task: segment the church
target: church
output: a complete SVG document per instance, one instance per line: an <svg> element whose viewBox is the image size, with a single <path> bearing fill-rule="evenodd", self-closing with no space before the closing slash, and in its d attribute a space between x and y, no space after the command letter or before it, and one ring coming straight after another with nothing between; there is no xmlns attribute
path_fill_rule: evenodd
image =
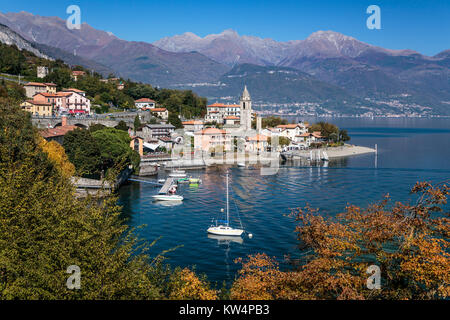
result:
<svg viewBox="0 0 450 320"><path fill-rule="evenodd" d="M246 85L240 98L239 105L235 104L227 104L215 103L207 106L207 114L205 118L206 122L221 124L224 129L229 129L233 131L246 131L251 130L252 121L255 117L252 108L252 100Z"/></svg>

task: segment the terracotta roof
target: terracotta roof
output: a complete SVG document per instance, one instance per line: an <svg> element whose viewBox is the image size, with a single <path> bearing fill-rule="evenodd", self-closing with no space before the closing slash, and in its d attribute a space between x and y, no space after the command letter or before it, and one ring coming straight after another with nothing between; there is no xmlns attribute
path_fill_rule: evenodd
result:
<svg viewBox="0 0 450 320"><path fill-rule="evenodd" d="M43 83L47 86L55 86L56 88L57 85L53 83Z"/></svg>
<svg viewBox="0 0 450 320"><path fill-rule="evenodd" d="M79 93L85 93L85 91L74 88L70 88L62 90L65 91L71 91Z"/></svg>
<svg viewBox="0 0 450 320"><path fill-rule="evenodd" d="M312 134L308 132L304 132L306 133L303 133L299 135L296 136L298 137L308 137Z"/></svg>
<svg viewBox="0 0 450 320"><path fill-rule="evenodd" d="M42 102L34 100L26 100L26 102L27 102L34 105L39 105L52 106L52 103L44 102Z"/></svg>
<svg viewBox="0 0 450 320"><path fill-rule="evenodd" d="M227 120L239 120L240 118L236 116L228 116L224 118Z"/></svg>
<svg viewBox="0 0 450 320"><path fill-rule="evenodd" d="M37 95L41 95L45 97L57 97L58 95L54 93L42 92L41 93L37 93L32 97L35 97Z"/></svg>
<svg viewBox="0 0 450 320"><path fill-rule="evenodd" d="M82 75L87 74L83 71L72 71L72 74L75 75Z"/></svg>
<svg viewBox="0 0 450 320"><path fill-rule="evenodd" d="M164 112L168 110L165 108L150 108L150 111L153 112Z"/></svg>
<svg viewBox="0 0 450 320"><path fill-rule="evenodd" d="M187 121L183 121L182 124L184 125L188 125L203 124L203 121L199 120L191 120Z"/></svg>
<svg viewBox="0 0 450 320"><path fill-rule="evenodd" d="M137 102L144 102L155 103L157 102L153 100L148 98L141 98L137 100L134 101Z"/></svg>
<svg viewBox="0 0 450 320"><path fill-rule="evenodd" d="M321 133L320 131L315 131L311 134L315 137L318 138L322 138Z"/></svg>
<svg viewBox="0 0 450 320"><path fill-rule="evenodd" d="M54 137L63 136L68 132L73 130L77 128L76 126L68 125L64 126L61 126L49 129L44 130L39 133L45 138L47 138Z"/></svg>
<svg viewBox="0 0 450 320"><path fill-rule="evenodd" d="M24 85L26 86L47 86L43 83L33 82L28 82L28 83Z"/></svg>
<svg viewBox="0 0 450 320"><path fill-rule="evenodd" d="M278 125L277 128L288 129L294 129L299 126L301 125L298 124L288 124L284 125Z"/></svg>
<svg viewBox="0 0 450 320"><path fill-rule="evenodd" d="M56 94L57 96L64 97L69 96L73 94L73 92L57 92Z"/></svg>
<svg viewBox="0 0 450 320"><path fill-rule="evenodd" d="M195 132L194 134L199 135L203 135L220 134L224 134L228 133L224 130L223 130L216 128L207 128L200 131Z"/></svg>
<svg viewBox="0 0 450 320"><path fill-rule="evenodd" d="M268 139L268 137L264 135L260 134L258 134L252 137L248 137L248 141L267 141Z"/></svg>
<svg viewBox="0 0 450 320"><path fill-rule="evenodd" d="M223 108L230 107L240 107L240 105L234 104L225 104L219 103L215 103L207 106L208 108L213 107Z"/></svg>

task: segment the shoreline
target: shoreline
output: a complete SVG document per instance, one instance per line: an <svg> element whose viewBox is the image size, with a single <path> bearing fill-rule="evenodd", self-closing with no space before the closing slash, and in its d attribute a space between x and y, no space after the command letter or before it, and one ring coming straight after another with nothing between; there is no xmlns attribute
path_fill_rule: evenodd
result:
<svg viewBox="0 0 450 320"><path fill-rule="evenodd" d="M297 158L309 158L311 152L318 152L315 150L320 150L321 152L326 151L329 159L332 159L352 156L365 154L372 153L376 153L376 149L367 147L354 145L349 145L345 144L347 145L336 147L331 147L316 149L305 150L297 151L286 154L288 157Z"/></svg>

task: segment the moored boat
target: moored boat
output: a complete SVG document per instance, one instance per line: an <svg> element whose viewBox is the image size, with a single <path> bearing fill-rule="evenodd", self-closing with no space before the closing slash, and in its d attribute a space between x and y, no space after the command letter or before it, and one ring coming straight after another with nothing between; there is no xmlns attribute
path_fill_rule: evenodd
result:
<svg viewBox="0 0 450 320"><path fill-rule="evenodd" d="M229 199L228 178L228 173L227 171L226 178L226 200L227 205L226 212L227 219L224 221L217 221L216 219L216 225L210 226L207 230L208 233L216 235L231 236L241 236L244 231L245 230L230 227L229 222ZM222 223L220 224L217 223Z"/></svg>

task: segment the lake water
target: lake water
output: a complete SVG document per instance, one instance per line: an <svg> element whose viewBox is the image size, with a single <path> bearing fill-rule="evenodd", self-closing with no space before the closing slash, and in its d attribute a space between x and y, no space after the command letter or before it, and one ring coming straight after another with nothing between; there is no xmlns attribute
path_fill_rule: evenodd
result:
<svg viewBox="0 0 450 320"><path fill-rule="evenodd" d="M338 118L326 120L348 130L352 144L373 147L378 144L378 154L376 160L374 154L362 155L330 162L328 167L311 167L290 163L283 164L276 175L261 176L258 169L231 167L218 167L188 172L192 175L200 177L203 183L196 187L181 185L178 192L186 198L181 204L170 206L153 202L151 196L159 190L151 185L132 181L120 189L120 203L123 207L124 215L129 218L128 223L133 226L146 225L139 233L141 237L151 240L162 237L153 248L153 254L178 246L183 246L167 254L167 262L174 266L195 266L197 271L206 274L210 280L220 285L223 281L231 282L240 266L233 262L236 258L260 252L276 257L284 267L288 267L283 262L286 255L297 256L295 225L288 215L293 208L302 207L308 204L324 214L333 215L342 211L347 204L362 206L381 199L388 192L394 200L407 201L412 198L408 191L418 181L441 182L450 179L450 119L359 119ZM225 207L225 169L230 171L230 206L231 220L235 226L239 226L239 216L245 229L254 235L250 240L246 235L241 242L211 238L205 233L213 218L224 217L220 210ZM304 119L313 122L323 119Z"/></svg>

